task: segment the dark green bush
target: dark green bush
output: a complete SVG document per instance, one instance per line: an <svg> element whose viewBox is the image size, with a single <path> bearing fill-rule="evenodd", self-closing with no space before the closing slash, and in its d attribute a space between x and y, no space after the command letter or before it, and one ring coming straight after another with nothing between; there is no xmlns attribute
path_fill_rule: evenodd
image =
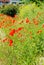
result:
<svg viewBox="0 0 44 65"><path fill-rule="evenodd" d="M12 4L11 5L7 5L4 7L2 7L1 12L2 13L13 17L18 11L18 7Z"/></svg>

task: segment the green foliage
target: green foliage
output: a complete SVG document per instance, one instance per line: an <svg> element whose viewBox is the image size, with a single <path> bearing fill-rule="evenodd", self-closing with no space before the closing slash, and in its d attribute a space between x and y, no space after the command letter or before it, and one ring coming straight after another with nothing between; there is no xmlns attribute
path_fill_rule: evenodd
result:
<svg viewBox="0 0 44 65"><path fill-rule="evenodd" d="M22 0L20 1L24 1L25 4L29 4L31 2L35 2L39 7L41 4L41 2L44 2L44 0Z"/></svg>
<svg viewBox="0 0 44 65"><path fill-rule="evenodd" d="M8 15L13 17L18 11L18 10L17 6L16 6L12 4L13 5L2 6L1 13Z"/></svg>
<svg viewBox="0 0 44 65"><path fill-rule="evenodd" d="M44 11L44 10L41 10L44 9L43 4L39 7L34 2L33 4L24 5L19 8L19 11L20 11L19 15L21 18L26 18L27 17L31 19L33 18L33 16L35 17L36 14L37 14L37 12L39 12L39 11ZM43 8L41 9L41 8ZM42 6L42 7L41 6ZM22 13L21 13L22 12ZM32 15L33 14L33 15Z"/></svg>

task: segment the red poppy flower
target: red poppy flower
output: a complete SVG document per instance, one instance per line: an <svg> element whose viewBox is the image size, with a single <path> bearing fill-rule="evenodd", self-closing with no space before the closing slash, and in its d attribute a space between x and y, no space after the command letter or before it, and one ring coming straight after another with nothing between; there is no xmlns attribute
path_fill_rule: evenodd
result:
<svg viewBox="0 0 44 65"><path fill-rule="evenodd" d="M15 23L16 21L17 20L12 20L12 23Z"/></svg>
<svg viewBox="0 0 44 65"><path fill-rule="evenodd" d="M43 23L42 28L44 28L44 24Z"/></svg>
<svg viewBox="0 0 44 65"><path fill-rule="evenodd" d="M27 17L26 19L26 23L30 23L30 21Z"/></svg>
<svg viewBox="0 0 44 65"><path fill-rule="evenodd" d="M14 29L10 31L9 35L13 36L15 32L15 29Z"/></svg>
<svg viewBox="0 0 44 65"><path fill-rule="evenodd" d="M15 30L15 33L18 33L18 30Z"/></svg>
<svg viewBox="0 0 44 65"><path fill-rule="evenodd" d="M3 42L6 42L7 40L7 38L3 39Z"/></svg>
<svg viewBox="0 0 44 65"><path fill-rule="evenodd" d="M33 19L34 24L37 25L38 25L38 21L35 19Z"/></svg>
<svg viewBox="0 0 44 65"><path fill-rule="evenodd" d="M9 42L9 46L12 46L13 44L13 40L10 39Z"/></svg>
<svg viewBox="0 0 44 65"><path fill-rule="evenodd" d="M18 27L18 31L22 30L23 28L24 27L20 27L19 29Z"/></svg>
<svg viewBox="0 0 44 65"><path fill-rule="evenodd" d="M0 29L2 27L0 24Z"/></svg>
<svg viewBox="0 0 44 65"><path fill-rule="evenodd" d="M38 30L37 32L38 34L42 33L42 30Z"/></svg>

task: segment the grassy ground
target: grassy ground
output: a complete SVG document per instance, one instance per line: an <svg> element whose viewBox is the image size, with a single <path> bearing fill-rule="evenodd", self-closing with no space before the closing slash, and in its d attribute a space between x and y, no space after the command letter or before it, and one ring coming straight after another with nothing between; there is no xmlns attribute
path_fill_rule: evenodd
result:
<svg viewBox="0 0 44 65"><path fill-rule="evenodd" d="M12 19L12 17L1 14L0 15L0 65L40 65L40 64L41 62L41 64L42 65L44 65L44 63L43 64L40 59L41 57L44 58L44 10L44 5L43 5L39 7L38 7L34 4L30 4L32 5L27 5L20 7L19 11L20 9L20 13L17 15L15 15ZM43 61L44 62L44 59L43 60Z"/></svg>

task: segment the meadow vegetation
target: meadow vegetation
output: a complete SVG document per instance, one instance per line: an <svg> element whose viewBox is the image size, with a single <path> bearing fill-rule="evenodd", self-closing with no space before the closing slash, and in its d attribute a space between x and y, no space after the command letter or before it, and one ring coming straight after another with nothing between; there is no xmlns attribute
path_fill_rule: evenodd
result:
<svg viewBox="0 0 44 65"><path fill-rule="evenodd" d="M14 12L14 16L6 15L2 13L2 15L0 12L0 65L41 65L39 64L44 65L44 59L42 64L42 62L40 62L40 59L41 57L44 58L44 5L42 2L41 6L38 7L35 3L29 3L31 4L26 4L21 6L20 5L18 10L14 9L19 12L15 13ZM9 11L8 10L7 8L7 13L8 11L9 13L10 11L9 15L11 13L10 10L11 12L11 8L9 6L8 8L10 8ZM4 7L3 12L6 11L5 9L4 11L5 7ZM13 8L12 9L13 11Z"/></svg>

